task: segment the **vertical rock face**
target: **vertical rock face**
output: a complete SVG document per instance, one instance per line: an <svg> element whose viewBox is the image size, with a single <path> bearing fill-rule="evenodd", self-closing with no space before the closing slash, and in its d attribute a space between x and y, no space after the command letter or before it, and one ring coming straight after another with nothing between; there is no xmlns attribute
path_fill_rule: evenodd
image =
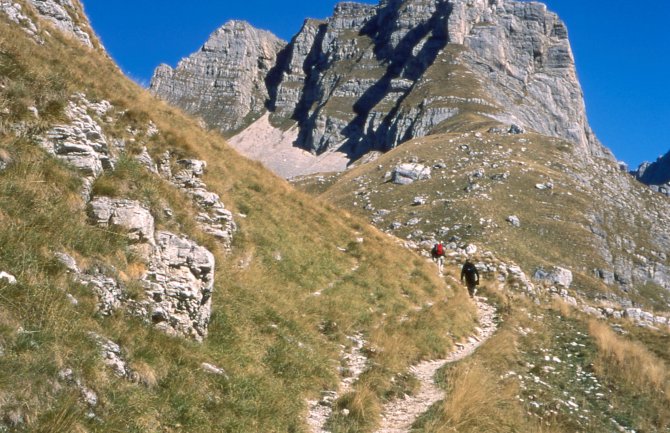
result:
<svg viewBox="0 0 670 433"><path fill-rule="evenodd" d="M640 165L638 169L631 173L641 182L650 186L657 191L670 196L670 152L659 158L653 163L646 162Z"/></svg>
<svg viewBox="0 0 670 433"><path fill-rule="evenodd" d="M151 91L160 97L183 108L190 113L203 118L209 126L225 131L233 131L247 124L247 117L256 118L263 112L268 95L264 80L275 63L278 52L284 47L285 43L270 33L253 28L247 22L231 21L213 33L200 51L181 61L175 70L165 64L158 67L151 82Z"/></svg>
<svg viewBox="0 0 670 433"><path fill-rule="evenodd" d="M300 31L277 56L275 66L266 74L267 103L274 125L297 122L300 131L296 145L317 154L338 148L354 159L372 150L388 150L409 139L434 133L459 114L472 113L572 141L577 154L585 157L610 155L597 140L587 122L582 91L576 75L574 60L564 23L542 3L499 0L382 0L378 6L349 3L338 4L332 17L325 21L307 20ZM249 98L236 96L239 102L226 109L208 93L189 90L182 77L163 66L158 69L154 78L156 92L190 111L203 115L210 125L228 132L244 124ZM206 82L207 71L192 60L205 56L199 53L182 62L178 69L196 81ZM227 74L219 80L222 87L243 88L253 81L241 74ZM235 50L211 50L207 62L235 63ZM254 46L253 33L246 30L238 34L245 39L243 46ZM218 120L226 115L236 120L223 122ZM263 72L263 68L251 68L255 74Z"/></svg>

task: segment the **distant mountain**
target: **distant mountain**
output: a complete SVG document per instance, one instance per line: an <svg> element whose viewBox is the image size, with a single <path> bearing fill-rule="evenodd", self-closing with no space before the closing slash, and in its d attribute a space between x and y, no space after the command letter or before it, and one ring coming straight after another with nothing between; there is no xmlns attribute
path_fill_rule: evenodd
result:
<svg viewBox="0 0 670 433"><path fill-rule="evenodd" d="M654 190L670 196L670 152L665 155L660 157L653 163L646 162L640 165L637 170L631 172L639 181L650 186Z"/></svg>
<svg viewBox="0 0 670 433"><path fill-rule="evenodd" d="M265 103L269 95L264 81L276 62L278 53L285 47L285 43L270 33L253 28L247 22L231 21L212 34L200 51L181 61L175 69L165 64L158 67L151 81L151 90L170 102L203 119L210 127L227 132L238 130L255 120L265 111Z"/></svg>
<svg viewBox="0 0 670 433"><path fill-rule="evenodd" d="M218 114L223 106L211 107L217 99L236 93L245 102L251 85L261 95L268 95L265 103L272 125L283 130L297 126L295 145L317 155L338 149L354 160L372 150L387 151L412 138L457 129L458 122L474 112L506 124L569 140L580 157L610 154L596 139L587 122L583 98L565 24L541 3L491 0L384 0L377 6L349 3L338 4L332 17L324 21L308 20L287 46L276 43L259 55L257 33L244 24L233 22L222 27L199 52L181 62L173 79L165 65L156 70L151 89L154 93L205 119L209 126L230 134L256 120L262 105L230 105L237 116L229 119ZM235 49L208 50L215 41L232 37L234 28ZM240 53L244 53L246 75L237 74Z"/></svg>

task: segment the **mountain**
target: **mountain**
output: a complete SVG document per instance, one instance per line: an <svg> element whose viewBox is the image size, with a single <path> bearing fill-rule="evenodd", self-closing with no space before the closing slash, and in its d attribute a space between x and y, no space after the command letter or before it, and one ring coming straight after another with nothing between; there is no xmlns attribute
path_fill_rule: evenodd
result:
<svg viewBox="0 0 670 433"><path fill-rule="evenodd" d="M159 65L151 82L152 91L161 95L168 101L203 119L210 127L228 132L237 130L260 117L264 109L265 100L269 97L265 82L266 77L276 62L278 54L287 44L268 32L255 29L245 22L231 21L213 33L200 51L181 61L175 69L165 65Z"/></svg>
<svg viewBox="0 0 670 433"><path fill-rule="evenodd" d="M583 99L565 24L541 3L507 1L387 0L376 6L348 3L338 4L332 17L324 21L307 20L298 34L276 55L276 63L265 79L268 97L266 104L272 125L285 130L295 123L298 133L293 145L317 154L337 150L354 160L372 150L387 151L410 139L453 129L460 119L472 113L572 142L577 153L586 158L592 155L610 155L593 134L587 122ZM215 82L226 79L237 64L234 57L222 51L215 60L223 67L217 74L208 77L202 66L189 67L186 61L178 67L206 82L209 90L218 94ZM151 91L170 102L186 90L176 79L170 86L165 86L164 66L156 71ZM179 105L192 113L202 113L211 99L207 97ZM253 57L256 42L240 33L239 43ZM209 126L228 133L235 132L239 125L208 122ZM245 84L234 77L226 81L230 88L242 88ZM248 123L259 114L248 111L237 118ZM259 67L252 73L264 74L266 69ZM229 22L220 31L239 24Z"/></svg>
<svg viewBox="0 0 670 433"><path fill-rule="evenodd" d="M438 277L433 265L357 218L300 193L279 178L231 149L220 135L203 130L196 120L157 100L126 77L98 45L78 1L44 2L0 1L0 382L0 430L11 432L237 432L306 431L307 399L318 401L323 390L337 391L345 372L339 368L351 354L376 353L363 378L348 395L376 406L384 394L402 393L416 385L403 375L417 360L440 357L473 332L477 310L455 286ZM89 38L80 37L72 25L58 26L45 11L61 11L60 18L85 31ZM360 418L360 424L378 422L373 411Z"/></svg>
<svg viewBox="0 0 670 433"><path fill-rule="evenodd" d="M646 162L640 165L637 170L632 171L631 174L637 178L641 182L649 186L654 190L662 193L666 195L670 195L670 153L660 157L653 163Z"/></svg>
<svg viewBox="0 0 670 433"><path fill-rule="evenodd" d="M293 432L368 433L669 431L670 425L670 344L668 200L628 176L598 144L578 144L574 138L534 131L521 121L510 124L509 113L522 113L538 101L485 108L507 90L472 87L474 72L465 67L470 47L447 45L449 79L461 84L462 98L480 95L483 101L452 99L460 111L433 130L382 153L370 152L343 171L296 178L292 185L236 152L218 132L201 127L202 120L164 103L124 76L97 42L78 1L0 0L0 423L1 432ZM254 60L230 76L246 75L226 101L249 126L230 141L262 157L262 144L285 171L295 170L291 157L298 154L303 172L340 166L347 157L328 150L319 156L291 146L304 127L269 103L302 94L286 84L275 66L296 60L302 34L288 45L258 36L258 47L280 47L269 73ZM373 37L329 40L328 29L366 27L373 35L384 31L368 23L384 9L400 40L389 34L389 51L421 35L442 34L420 16L442 20L442 2L385 2L376 7L341 4L339 19L323 23L323 43L346 53ZM451 2L445 12L476 17L481 6L514 24L518 13L553 21L539 4ZM313 71L310 90L354 69L359 80L366 65L354 62L335 71ZM458 278L466 257L475 263L481 278L474 300ZM439 239L448 247L443 274L430 258L430 247ZM231 38L213 45L223 52L252 53ZM55 8L89 37L52 21ZM439 68L423 83L441 91ZM410 79L389 65L393 86ZM372 78L381 73L376 57L367 63ZM422 50L402 65L419 67ZM386 101L389 115L407 107ZM546 112L548 126L561 116ZM417 47L433 47L430 37ZM245 24L232 26L246 35Z"/></svg>

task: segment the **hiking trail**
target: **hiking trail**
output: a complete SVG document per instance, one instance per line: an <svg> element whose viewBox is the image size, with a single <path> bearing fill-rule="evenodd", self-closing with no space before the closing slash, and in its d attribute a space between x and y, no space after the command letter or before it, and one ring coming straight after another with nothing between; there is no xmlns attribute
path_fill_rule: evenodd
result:
<svg viewBox="0 0 670 433"><path fill-rule="evenodd" d="M459 361L469 356L495 333L497 329L495 318L496 314L495 308L486 302L487 298L475 297L479 320L479 327L475 328L478 335L470 337L465 343L457 343L456 348L444 359L422 362L412 367L410 371L414 374L421 383L420 390L416 395L394 400L385 405L383 409L381 426L375 433L409 433L412 425L420 415L424 413L435 403L445 398L445 392L436 386L433 379L436 372L446 364ZM308 401L309 411L307 419L311 433L328 433L325 427L326 423L332 412L332 405L339 395L347 392L358 377L364 370L367 359L361 350L365 343L360 334L350 338L354 344L350 353L343 353L343 360L353 374L343 381L341 393L333 392L324 392L320 401Z"/></svg>
<svg viewBox="0 0 670 433"><path fill-rule="evenodd" d="M436 372L446 364L456 362L470 356L480 346L494 334L497 329L495 321L496 309L486 302L486 298L480 297L475 297L479 319L479 325L476 329L477 335L468 338L467 342L460 344L456 343L456 349L449 354L445 359L422 362L412 367L411 371L421 383L420 391L415 396L407 396L403 399L397 399L386 404L383 409L381 426L375 433L409 433L412 425L420 415L424 413L435 403L445 398L445 392L437 387L433 379Z"/></svg>

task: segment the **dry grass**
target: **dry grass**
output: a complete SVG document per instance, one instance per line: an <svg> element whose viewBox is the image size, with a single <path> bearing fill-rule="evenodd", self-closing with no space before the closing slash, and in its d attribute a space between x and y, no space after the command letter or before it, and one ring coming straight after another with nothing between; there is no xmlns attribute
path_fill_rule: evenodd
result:
<svg viewBox="0 0 670 433"><path fill-rule="evenodd" d="M517 425L518 421L522 417L519 411L514 398L519 390L512 384L504 385L485 367L477 363L469 363L450 370L446 376L448 398L440 408L439 417L427 425L424 431L433 433L462 432L506 432L513 431L513 426Z"/></svg>
<svg viewBox="0 0 670 433"><path fill-rule="evenodd" d="M620 380L642 391L663 394L669 389L667 366L640 343L620 338L606 323L592 321L589 326L589 332L596 342L598 347L598 361L595 366L599 374L611 377L616 377ZM667 396L663 397L670 403Z"/></svg>
<svg viewBox="0 0 670 433"><path fill-rule="evenodd" d="M464 299L449 289L429 262L407 251L365 222L299 192L257 164L241 158L219 135L200 129L191 118L159 101L119 74L109 59L57 34L43 47L27 40L23 32L10 25L0 27L0 75L5 85L0 100L9 102L12 114L0 117L0 145L13 161L0 175L0 268L17 276L21 285L3 291L0 300L0 336L6 355L0 358L0 384L24 415L25 428L35 430L51 423L62 431L75 431L80 424L94 431L173 431L208 432L213 430L243 432L303 431L304 398L338 386L333 362L347 336L363 331L371 346L382 349L349 402L359 432L369 430L376 423L381 399L395 388L389 378L402 374L417 359L439 355L452 346L451 335L462 336L473 328L472 316L462 312ZM107 136L126 140L129 156L120 158L115 171L103 175L95 184L93 193L137 199L149 206L159 228L184 233L216 253L217 275L209 340L201 345L166 336L121 312L106 318L95 316L96 299L88 288L74 284L52 253L67 250L83 268L97 264L116 271L132 297L141 297L141 287L133 283L145 270L121 233L98 230L88 225L78 193L81 183L75 171L41 151L34 141L56 123L66 122L63 107L73 93L84 91L89 100L109 99L115 107L116 122L102 125ZM169 149L175 157L197 158L209 161L205 181L234 213L242 213L232 255L225 255L214 240L200 232L192 221L197 212L190 199L148 173L131 158L145 145L155 158ZM69 400L49 386L57 375L56 366L71 368L102 401L95 413L104 423L88 420L82 402ZM138 383L118 379L103 366L94 344L86 336L90 330L102 334L123 346ZM153 138L128 136L127 128L144 129L151 119L161 132ZM205 361L226 369L228 378L204 374L199 367ZM7 133L16 122L24 122L26 132L18 139ZM26 109L35 104L43 118L35 120ZM67 302L66 293L71 293L80 301L76 307ZM162 217L165 205L176 213L173 219ZM435 307L420 313L415 309L430 303ZM327 334L320 331L322 323L332 323ZM18 335L18 327L32 332Z"/></svg>

